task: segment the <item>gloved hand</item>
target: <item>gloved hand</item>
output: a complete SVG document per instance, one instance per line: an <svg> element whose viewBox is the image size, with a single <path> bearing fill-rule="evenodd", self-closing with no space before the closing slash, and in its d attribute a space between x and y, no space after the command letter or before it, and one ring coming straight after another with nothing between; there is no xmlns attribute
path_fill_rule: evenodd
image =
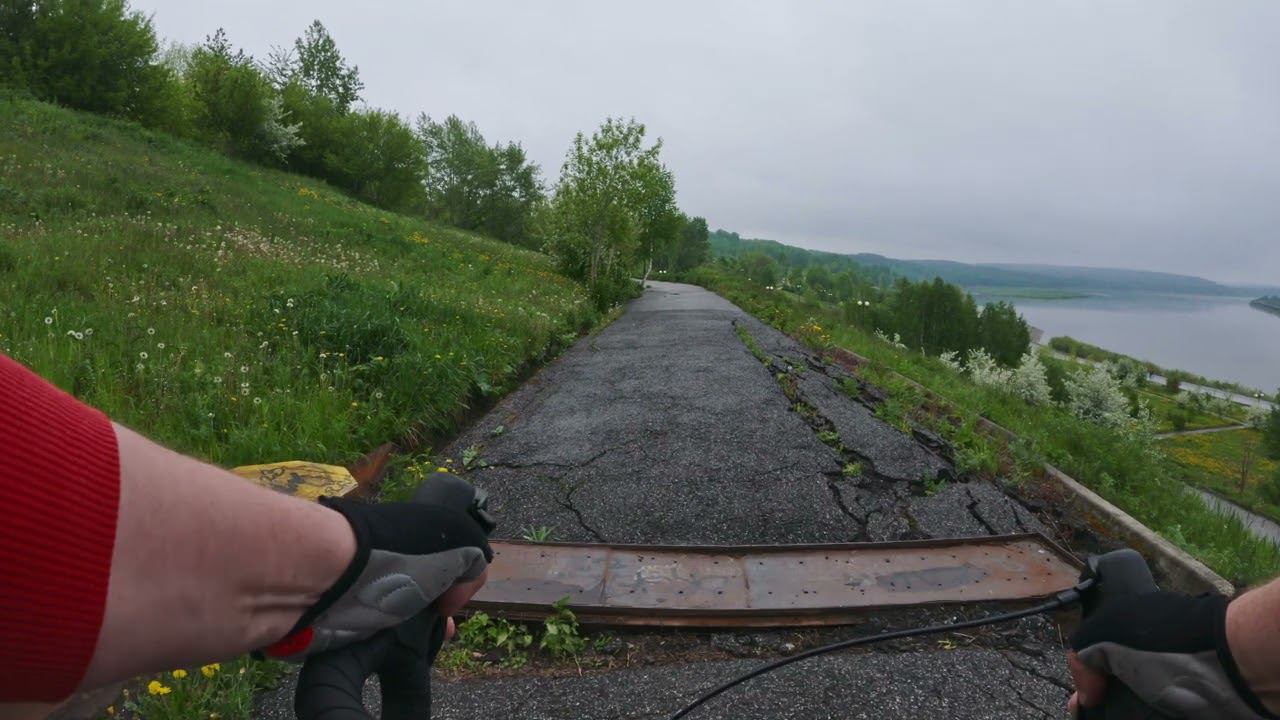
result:
<svg viewBox="0 0 1280 720"><path fill-rule="evenodd" d="M1226 638L1226 611L1229 599L1215 594L1192 596L1160 591L1118 599L1105 605L1083 623L1070 641L1076 656L1070 660L1075 678L1079 704L1087 708L1102 702L1105 682L1092 670L1124 683L1148 705L1170 717L1195 719L1255 720L1277 718L1268 712L1241 677Z"/></svg>
<svg viewBox="0 0 1280 720"><path fill-rule="evenodd" d="M371 504L342 498L323 498L319 502L343 515L353 527L357 548L354 560L336 583L306 612L288 636L264 650L270 657L298 661L309 655L368 638L380 630L401 624L432 604L456 583L477 580L484 572L493 556L485 532L478 521L466 512L440 504L408 503Z"/></svg>

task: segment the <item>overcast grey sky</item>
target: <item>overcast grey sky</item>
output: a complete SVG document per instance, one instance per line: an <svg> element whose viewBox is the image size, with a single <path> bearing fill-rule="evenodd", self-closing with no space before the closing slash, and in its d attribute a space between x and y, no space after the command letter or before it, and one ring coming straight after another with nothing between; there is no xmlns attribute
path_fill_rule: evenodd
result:
<svg viewBox="0 0 1280 720"><path fill-rule="evenodd" d="M231 40L262 59L272 45L289 45L315 17L325 23L349 61L359 64L369 105L440 118L452 113L477 124L489 140L519 140L553 181L574 132L593 128L607 116L635 116L665 141L665 160L675 173L681 207L715 226L812 248L915 258L1121 266L1197 274L1228 282L1280 283L1280 1L1194 1L820 2L420 2L135 0L133 6L152 13L160 36L189 44L224 26Z"/></svg>

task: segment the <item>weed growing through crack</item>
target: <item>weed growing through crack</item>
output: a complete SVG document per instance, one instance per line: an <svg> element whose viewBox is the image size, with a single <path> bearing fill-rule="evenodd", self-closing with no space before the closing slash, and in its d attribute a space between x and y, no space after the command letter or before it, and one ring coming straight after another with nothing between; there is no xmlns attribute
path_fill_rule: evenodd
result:
<svg viewBox="0 0 1280 720"><path fill-rule="evenodd" d="M534 542L547 542L551 539L553 532L553 528L546 526L540 526L535 528L531 526L522 529L522 536L524 540Z"/></svg>
<svg viewBox="0 0 1280 720"><path fill-rule="evenodd" d="M847 462L842 469L842 475L847 478L855 478L860 477L863 473L862 462Z"/></svg>

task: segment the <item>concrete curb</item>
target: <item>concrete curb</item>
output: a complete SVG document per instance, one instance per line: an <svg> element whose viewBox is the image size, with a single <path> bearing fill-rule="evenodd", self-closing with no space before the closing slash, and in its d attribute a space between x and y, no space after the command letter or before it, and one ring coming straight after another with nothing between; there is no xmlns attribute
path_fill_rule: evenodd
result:
<svg viewBox="0 0 1280 720"><path fill-rule="evenodd" d="M1080 513L1095 528L1141 553L1177 591L1192 593L1215 591L1229 596L1235 593L1234 586L1211 569L1081 483L1047 462L1044 466L1045 477L1056 485L1070 501L1073 509ZM977 427L984 433L1007 444L1019 440L1016 434L980 415ZM859 366L871 364L871 360L843 348L836 348L832 354L837 363L852 371ZM932 401L955 407L954 403L895 371L889 371L919 390Z"/></svg>

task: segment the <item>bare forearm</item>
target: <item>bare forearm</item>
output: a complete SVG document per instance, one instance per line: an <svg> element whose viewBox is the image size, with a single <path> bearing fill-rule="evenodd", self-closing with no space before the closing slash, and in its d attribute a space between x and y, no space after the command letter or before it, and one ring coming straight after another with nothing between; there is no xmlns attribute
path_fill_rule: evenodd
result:
<svg viewBox="0 0 1280 720"><path fill-rule="evenodd" d="M1226 623L1228 640L1232 654L1244 679L1272 713L1280 713L1280 578L1235 599L1228 607Z"/></svg>
<svg viewBox="0 0 1280 720"><path fill-rule="evenodd" d="M217 468L172 452L117 424L121 475L121 498L105 615L97 647L82 686L90 687L150 671L191 665L234 656L279 640L347 567L355 553L355 540L348 522L339 514L318 505L260 488Z"/></svg>

